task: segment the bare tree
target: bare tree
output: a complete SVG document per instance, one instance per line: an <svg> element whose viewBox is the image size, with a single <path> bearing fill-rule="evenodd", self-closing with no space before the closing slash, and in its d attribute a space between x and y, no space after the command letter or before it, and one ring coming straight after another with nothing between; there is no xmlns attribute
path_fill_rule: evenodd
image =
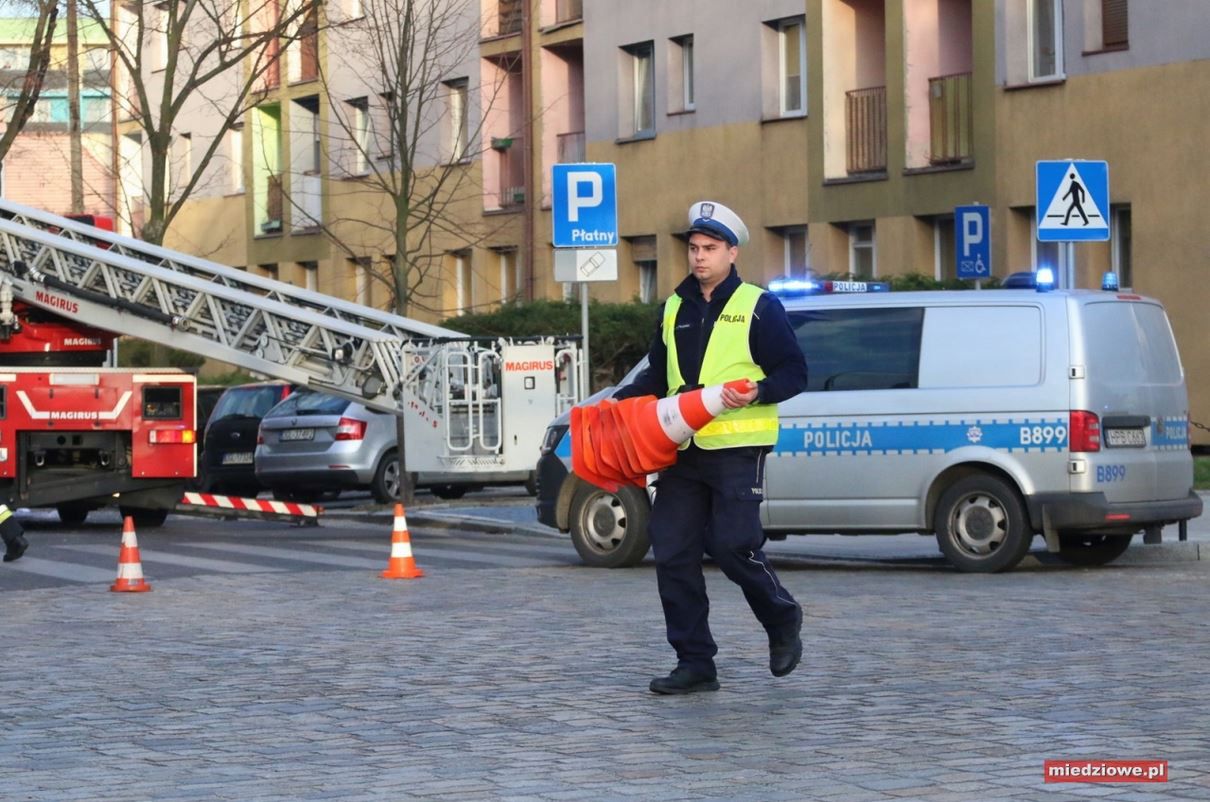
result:
<svg viewBox="0 0 1210 802"><path fill-rule="evenodd" d="M3 134L0 138L0 163L8 153L17 137L31 118L42 90L51 58L51 49L58 13L57 0L33 0L31 11L36 10L38 16L29 18L34 21L29 53L25 69L2 77L7 89L4 93L2 114L7 123ZM14 98L12 90L18 88Z"/></svg>
<svg viewBox="0 0 1210 802"><path fill-rule="evenodd" d="M352 257L363 258L367 250L381 252L386 258L367 261L375 279L389 285L395 313L407 315L412 308L426 306L417 294L421 285L438 271L446 252L475 245L496 228L483 222L480 186L471 167L481 151L481 126L501 86L480 86L477 52L480 18L480 0L362 0L363 17L340 27L343 45L329 48L328 62L320 76L330 108L336 146L330 148L335 170L342 173L383 212L353 222L331 214L324 231ZM349 242L351 229L362 229L363 241ZM346 100L354 91L366 94L355 103Z"/></svg>
<svg viewBox="0 0 1210 802"><path fill-rule="evenodd" d="M83 13L98 24L111 45L118 74L116 96L119 120L135 120L140 134L139 160L145 148L150 181L143 180L144 210L140 238L161 244L168 227L194 191L205 184L208 169L226 134L277 82L281 49L305 34L302 23L317 0L303 0L281 9L277 0L178 0L171 2L83 0ZM174 139L201 126L203 135L189 138L189 158L173 158Z"/></svg>

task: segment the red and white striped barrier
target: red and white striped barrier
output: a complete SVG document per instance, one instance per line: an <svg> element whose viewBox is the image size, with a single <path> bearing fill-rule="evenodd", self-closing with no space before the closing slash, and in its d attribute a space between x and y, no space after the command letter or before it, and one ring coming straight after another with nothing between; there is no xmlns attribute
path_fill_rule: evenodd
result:
<svg viewBox="0 0 1210 802"><path fill-rule="evenodd" d="M193 492L186 492L177 506L177 512L197 512L224 515L247 514L252 517L301 519L312 522L316 521L323 510L321 506L301 503L226 496Z"/></svg>

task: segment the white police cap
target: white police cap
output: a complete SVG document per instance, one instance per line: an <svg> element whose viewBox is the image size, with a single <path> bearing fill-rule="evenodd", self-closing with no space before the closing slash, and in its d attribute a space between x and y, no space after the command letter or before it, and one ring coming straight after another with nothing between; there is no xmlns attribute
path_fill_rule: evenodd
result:
<svg viewBox="0 0 1210 802"><path fill-rule="evenodd" d="M687 233L699 232L726 241L732 246L741 246L747 244L749 237L748 229L738 215L724 205L711 201L702 201L691 205L688 216L690 227Z"/></svg>

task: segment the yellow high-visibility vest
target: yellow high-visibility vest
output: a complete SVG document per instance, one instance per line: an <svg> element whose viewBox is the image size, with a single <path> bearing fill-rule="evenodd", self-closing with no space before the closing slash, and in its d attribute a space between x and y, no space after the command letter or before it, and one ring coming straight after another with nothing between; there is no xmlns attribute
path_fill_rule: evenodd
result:
<svg viewBox="0 0 1210 802"><path fill-rule="evenodd" d="M728 300L714 327L705 351L698 381L704 387L746 377L754 382L764 379L766 375L754 361L751 353L749 336L756 304L764 291L758 286L743 282ZM701 429L691 440L699 447L707 450L746 446L772 446L777 442L779 423L777 405L754 403L742 408L727 410ZM666 302L662 324L663 339L667 352L667 383L670 396L685 383L680 371L674 329L682 298L674 293Z"/></svg>

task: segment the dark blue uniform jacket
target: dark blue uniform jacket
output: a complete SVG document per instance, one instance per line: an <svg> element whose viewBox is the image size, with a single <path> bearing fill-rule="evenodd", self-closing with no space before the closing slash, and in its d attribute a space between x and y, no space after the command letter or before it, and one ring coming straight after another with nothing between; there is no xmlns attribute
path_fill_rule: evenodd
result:
<svg viewBox="0 0 1210 802"><path fill-rule="evenodd" d="M807 365L782 303L766 291L758 301L750 331L750 349L755 361L767 375L759 384L758 403L776 404L807 389ZM682 301L677 314L674 331L681 375L689 389L698 385L702 360L714 325L729 299L742 282L733 265L729 276L715 289L709 302L703 298L698 280L691 274L675 288ZM655 336L648 354L649 366L638 375L633 383L620 389L614 397L618 399L646 395L667 396L667 349L663 341L663 307L661 307Z"/></svg>

